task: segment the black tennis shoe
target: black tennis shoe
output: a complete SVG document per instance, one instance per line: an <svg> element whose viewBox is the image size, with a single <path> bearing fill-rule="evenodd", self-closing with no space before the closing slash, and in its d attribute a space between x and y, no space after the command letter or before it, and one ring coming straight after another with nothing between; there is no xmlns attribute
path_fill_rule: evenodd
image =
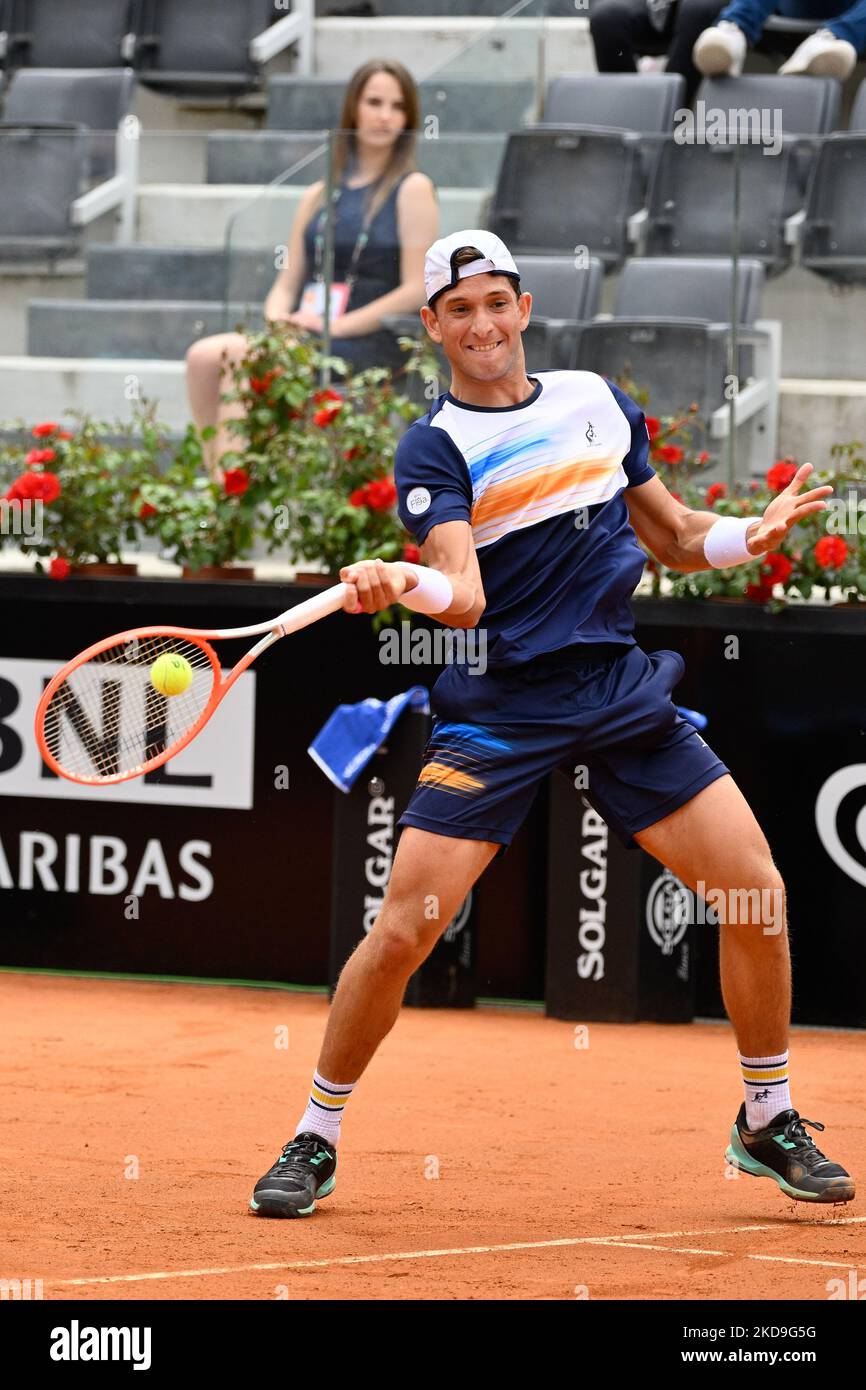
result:
<svg viewBox="0 0 866 1390"><path fill-rule="evenodd" d="M280 1157L271 1169L257 1182L250 1203L250 1210L258 1215L282 1218L307 1216L313 1213L318 1199L328 1196L335 1189L336 1149L315 1133L302 1132L284 1146Z"/></svg>
<svg viewBox="0 0 866 1390"><path fill-rule="evenodd" d="M724 1156L729 1164L751 1175L772 1178L785 1194L799 1201L826 1203L843 1203L851 1201L855 1194L854 1180L840 1165L827 1159L804 1129L807 1124L822 1132L824 1124L800 1117L797 1111L790 1109L780 1112L765 1128L750 1132L746 1125L746 1110L743 1102L731 1132L731 1140Z"/></svg>

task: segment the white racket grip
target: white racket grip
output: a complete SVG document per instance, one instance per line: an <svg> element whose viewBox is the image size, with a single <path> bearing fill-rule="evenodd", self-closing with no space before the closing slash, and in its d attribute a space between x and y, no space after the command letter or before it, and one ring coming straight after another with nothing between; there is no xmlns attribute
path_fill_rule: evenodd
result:
<svg viewBox="0 0 866 1390"><path fill-rule="evenodd" d="M303 601L280 616L275 626L285 635L301 629L326 616L338 611L343 608L347 587L345 583L339 583Z"/></svg>
<svg viewBox="0 0 866 1390"><path fill-rule="evenodd" d="M417 585L412 589L404 592L400 600L403 605L412 610L431 615L442 613L450 607L453 601L453 588L446 575L434 569L409 562L403 562L405 568L410 570L417 576Z"/></svg>

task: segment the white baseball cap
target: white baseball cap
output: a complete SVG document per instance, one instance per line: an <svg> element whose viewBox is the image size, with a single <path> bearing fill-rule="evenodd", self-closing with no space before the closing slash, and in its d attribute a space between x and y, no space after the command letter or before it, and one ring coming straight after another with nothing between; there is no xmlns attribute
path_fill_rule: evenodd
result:
<svg viewBox="0 0 866 1390"><path fill-rule="evenodd" d="M455 287L459 279L485 273L506 274L519 282L519 273L510 252L500 238L488 231L479 229L460 230L436 241L426 252L424 272L428 306L442 291ZM455 269L454 256L465 247L475 247L481 254L481 258Z"/></svg>

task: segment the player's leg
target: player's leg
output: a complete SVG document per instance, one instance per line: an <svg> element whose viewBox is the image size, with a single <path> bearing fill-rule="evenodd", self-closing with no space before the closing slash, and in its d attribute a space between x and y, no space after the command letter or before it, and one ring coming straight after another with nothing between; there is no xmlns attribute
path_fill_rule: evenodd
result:
<svg viewBox="0 0 866 1390"><path fill-rule="evenodd" d="M748 804L729 774L711 783L679 809L634 836L638 843L695 891L700 880L706 892L714 890L735 910L726 916L742 916L743 921L727 921L720 928L720 965L723 998L742 1056L778 1055L787 1049L791 994L791 973L784 905L784 886L766 840ZM773 920L752 922L753 909ZM746 910L737 914L740 903Z"/></svg>
<svg viewBox="0 0 866 1390"><path fill-rule="evenodd" d="M341 973L332 1003L318 1066L319 1073L339 1084L355 1084L397 1019L408 980L425 959L500 846L491 842L450 838L408 826L402 831L383 905L369 934L357 947Z"/></svg>
<svg viewBox="0 0 866 1390"><path fill-rule="evenodd" d="M400 837L381 911L372 928L345 965L338 982L306 1110L293 1139L285 1145L279 1160L256 1184L249 1207L255 1214L276 1217L297 1217L312 1214L317 1200L333 1192L337 1162L336 1149L342 1110L360 1076L397 1019L409 977L428 956L474 884L499 848L499 844L473 839L458 839L407 826Z"/></svg>
<svg viewBox="0 0 866 1390"><path fill-rule="evenodd" d="M693 890L700 891L719 914L722 996L739 1044L746 1099L733 1126L726 1156L731 1164L753 1175L769 1177L794 1199L827 1203L850 1201L854 1195L854 1183L843 1167L826 1159L803 1127L804 1123L791 1105L787 1077L791 976L783 883L765 838L739 788L729 775L712 782L672 813L634 835L637 842Z"/></svg>

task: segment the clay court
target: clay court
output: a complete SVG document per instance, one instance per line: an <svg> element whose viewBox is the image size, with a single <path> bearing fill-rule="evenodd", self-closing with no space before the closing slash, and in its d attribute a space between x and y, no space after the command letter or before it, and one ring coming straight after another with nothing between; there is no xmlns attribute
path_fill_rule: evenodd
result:
<svg viewBox="0 0 866 1390"><path fill-rule="evenodd" d="M727 1175L722 1152L741 1097L734 1042L727 1025L588 1025L588 1036L532 1010L484 1007L472 1012L404 1010L347 1108L335 1191L309 1220L273 1221L247 1214L251 1186L276 1158L303 1109L328 1007L324 995L279 990L2 973L0 987L4 1034L1 1113L5 1152L0 1243L3 1278L42 1278L45 1299L722 1299L827 1300L828 1280L866 1273L866 1222L860 1197L846 1207L816 1209L787 1201L770 1182ZM866 1050L861 1033L803 1029L791 1035L793 1093L801 1113L828 1124L827 1149L866 1182L866 1126L859 1100L866 1086Z"/></svg>

